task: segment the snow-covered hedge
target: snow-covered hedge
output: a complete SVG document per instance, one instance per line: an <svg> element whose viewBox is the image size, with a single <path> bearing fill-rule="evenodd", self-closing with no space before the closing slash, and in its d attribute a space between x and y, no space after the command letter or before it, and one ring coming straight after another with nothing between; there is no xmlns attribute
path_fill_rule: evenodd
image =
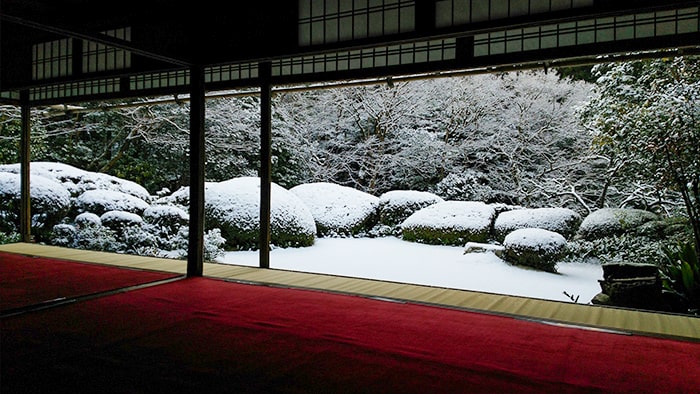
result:
<svg viewBox="0 0 700 394"><path fill-rule="evenodd" d="M112 190L98 189L100 190L89 190L84 192L73 201L76 209L78 213L89 212L101 215L109 211L123 211L141 215L146 209L150 207L149 203L139 198L129 194Z"/></svg>
<svg viewBox="0 0 700 394"><path fill-rule="evenodd" d="M573 236L581 222L581 216L576 212L570 209L564 208L536 208L532 209L519 209L503 212L498 215L495 221L494 228L496 239L503 240L507 234L517 229L530 228L538 228L556 232L562 235L566 238Z"/></svg>
<svg viewBox="0 0 700 394"><path fill-rule="evenodd" d="M396 226L402 223L404 220L417 211L428 206L444 201L442 198L432 193L427 192L404 190L395 190L384 193L380 196L379 203L379 222L388 226Z"/></svg>
<svg viewBox="0 0 700 394"><path fill-rule="evenodd" d="M513 264L527 266L546 271L552 272L556 272L556 263L565 256L567 240L560 234L551 231L538 228L526 228L513 231L506 236L503 243L504 249L503 255L505 260Z"/></svg>
<svg viewBox="0 0 700 394"><path fill-rule="evenodd" d="M485 242L489 236L495 215L495 208L480 202L446 201L423 208L410 216L401 224L403 239L411 241L433 244L456 245L463 245L467 242Z"/></svg>
<svg viewBox="0 0 700 394"><path fill-rule="evenodd" d="M310 210L315 221L319 236L353 236L369 230L378 222L378 214L379 198L352 188L331 183L320 182L299 185L290 189Z"/></svg>
<svg viewBox="0 0 700 394"><path fill-rule="evenodd" d="M647 222L654 221L659 219L658 215L648 211L637 209L607 208L603 208L590 213L582 222L577 233L577 237L589 240L611 236L618 235L635 230Z"/></svg>
<svg viewBox="0 0 700 394"><path fill-rule="evenodd" d="M59 183L70 192L71 196L76 197L89 190L110 190L125 193L133 196L145 201L149 201L150 196L147 190L137 183L106 174L93 172L82 170L66 164L54 162L30 162L30 172L32 179L32 183L35 176L40 176L46 178L53 179ZM6 172L20 174L20 164L16 164L0 165L0 172Z"/></svg>
<svg viewBox="0 0 700 394"><path fill-rule="evenodd" d="M254 249L259 247L260 179L256 177L242 177L220 182L207 184L205 194L205 219L207 228L219 228L228 248L233 249ZM294 194L278 185L273 183L271 193L271 243L277 246L288 247L310 246L315 242L316 226L312 214L303 202Z"/></svg>
<svg viewBox="0 0 700 394"><path fill-rule="evenodd" d="M40 176L32 176L30 184L30 200L32 217L31 222L32 232L40 239L48 237L54 225L59 223L63 219L70 209L70 193L60 184L51 179ZM0 231L11 233L19 230L20 219L19 215L21 195L20 182L20 176L14 173L0 172Z"/></svg>

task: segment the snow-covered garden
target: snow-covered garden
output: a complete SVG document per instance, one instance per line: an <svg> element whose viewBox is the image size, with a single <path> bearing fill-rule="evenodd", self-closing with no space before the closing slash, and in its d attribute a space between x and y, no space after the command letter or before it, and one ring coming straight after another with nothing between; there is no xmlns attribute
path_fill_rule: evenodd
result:
<svg viewBox="0 0 700 394"><path fill-rule="evenodd" d="M271 266L275 268L483 291L565 301L589 302L600 289L601 267L596 261L567 255L567 244L577 235L591 239L625 232L622 222L634 228L659 219L653 214L625 209L624 221L615 210L599 210L584 220L574 211L564 208L540 208L534 209L470 201L446 201L433 193L414 191L393 191L376 196L351 188L330 183L301 184L289 191L273 183L271 216L272 236ZM167 257L182 258L186 253L188 222L188 188L152 196L138 184L112 176L85 171L61 163L35 162L31 164L31 195L34 208L33 228L37 236L54 245ZM257 246L259 205L259 178L241 177L221 182L207 183L205 205L207 257L220 263L258 266ZM13 209L19 199L19 165L0 165L0 194L3 198L0 208L5 223L17 223Z"/></svg>
<svg viewBox="0 0 700 394"><path fill-rule="evenodd" d="M276 92L273 96L271 263L272 267L418 283L588 303L595 294L596 303L694 313L700 312L700 265L695 251L700 247L700 190L698 126L700 66L695 56L598 65L550 72L529 71L300 92ZM184 257L188 242L188 105L147 103L106 109L86 102L77 114L36 107L32 112L32 232L38 241L70 247L176 258ZM259 104L257 96L209 99L206 108L205 258L231 264L257 265L259 198ZM0 106L0 197L0 243L18 240L19 170L18 155L20 113L15 107Z"/></svg>

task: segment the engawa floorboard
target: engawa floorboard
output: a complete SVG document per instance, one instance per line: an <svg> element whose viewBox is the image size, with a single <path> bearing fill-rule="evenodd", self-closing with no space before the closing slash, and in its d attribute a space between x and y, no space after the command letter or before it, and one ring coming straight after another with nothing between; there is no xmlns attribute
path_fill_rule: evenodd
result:
<svg viewBox="0 0 700 394"><path fill-rule="evenodd" d="M251 282L284 287L304 288L437 305L543 321L560 324L646 335L700 341L700 319L688 316L577 304L471 291L338 276L210 263L205 263L203 275L238 282ZM176 273L181 274L186 273L186 261L78 250L26 243L16 243L7 245L0 245L0 251L86 262Z"/></svg>

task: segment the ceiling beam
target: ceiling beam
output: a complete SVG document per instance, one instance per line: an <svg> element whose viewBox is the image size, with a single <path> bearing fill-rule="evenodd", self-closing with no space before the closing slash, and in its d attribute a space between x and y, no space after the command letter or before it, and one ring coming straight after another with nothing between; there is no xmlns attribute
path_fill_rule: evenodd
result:
<svg viewBox="0 0 700 394"><path fill-rule="evenodd" d="M19 25L67 37L91 41L131 52L133 54L183 67L188 67L191 65L189 61L159 54L139 48L130 42L101 34L96 34L69 29L34 21L24 18L14 16L3 13L0 16L2 21Z"/></svg>

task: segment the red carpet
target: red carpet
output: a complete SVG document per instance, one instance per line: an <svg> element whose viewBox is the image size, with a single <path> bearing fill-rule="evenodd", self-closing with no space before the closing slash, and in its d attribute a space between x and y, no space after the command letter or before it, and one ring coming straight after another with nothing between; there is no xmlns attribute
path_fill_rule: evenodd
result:
<svg viewBox="0 0 700 394"><path fill-rule="evenodd" d="M134 270L54 259L40 258L0 252L0 312L26 307L58 300L83 296L161 280L178 276L173 274Z"/></svg>
<svg viewBox="0 0 700 394"><path fill-rule="evenodd" d="M587 331L482 314L411 304L400 304L342 295L238 284L196 277L1 320L1 389L2 393L59 391L102 392L337 392L400 393L517 392L624 392L695 393L700 387L700 344L688 342Z"/></svg>

